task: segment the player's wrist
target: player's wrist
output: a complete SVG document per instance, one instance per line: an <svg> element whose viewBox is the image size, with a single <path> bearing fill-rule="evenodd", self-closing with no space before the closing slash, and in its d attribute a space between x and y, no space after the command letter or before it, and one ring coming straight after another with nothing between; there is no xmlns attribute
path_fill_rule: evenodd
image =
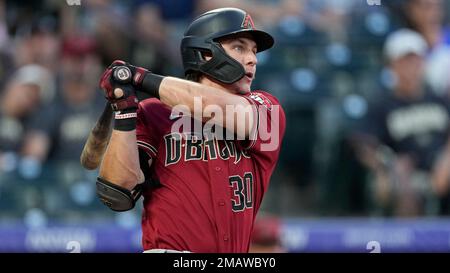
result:
<svg viewBox="0 0 450 273"><path fill-rule="evenodd" d="M127 65L126 66L131 70L132 74L132 83L134 87L138 88L138 89L142 87L142 83L147 74L151 73L150 71L142 67L138 67L127 63Z"/></svg>
<svg viewBox="0 0 450 273"><path fill-rule="evenodd" d="M127 109L120 111L115 112L114 115L114 130L123 131L131 131L136 129L136 127L137 113L135 108L130 108L132 109Z"/></svg>
<svg viewBox="0 0 450 273"><path fill-rule="evenodd" d="M147 72L143 78L140 84L140 87L137 88L139 88L144 92L145 92L158 99L160 99L159 93L159 89L162 81L164 78L164 76L159 75L149 72Z"/></svg>

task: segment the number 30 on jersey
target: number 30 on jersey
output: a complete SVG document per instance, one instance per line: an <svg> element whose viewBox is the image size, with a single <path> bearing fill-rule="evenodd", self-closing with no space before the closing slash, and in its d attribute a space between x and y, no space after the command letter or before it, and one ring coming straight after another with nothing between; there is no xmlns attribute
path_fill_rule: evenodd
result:
<svg viewBox="0 0 450 273"><path fill-rule="evenodd" d="M253 208L253 176L251 172L246 172L243 177L238 175L230 176L229 179L230 186L232 187L232 210L235 212L239 212L249 208Z"/></svg>

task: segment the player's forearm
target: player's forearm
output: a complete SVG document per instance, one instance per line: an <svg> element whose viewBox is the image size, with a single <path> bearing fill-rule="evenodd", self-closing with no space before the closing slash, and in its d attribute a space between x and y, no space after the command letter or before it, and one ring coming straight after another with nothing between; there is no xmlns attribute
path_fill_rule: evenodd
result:
<svg viewBox="0 0 450 273"><path fill-rule="evenodd" d="M214 112L214 122L219 125L224 127L231 131L241 135L248 136L252 126L248 125L253 123L253 113L249 103L246 99L241 96L235 95L220 89L202 84L173 77L165 77L159 88L159 96L161 101L170 107L174 107L178 105L186 106L194 117L201 116L204 120L210 117L211 112ZM201 115L199 115L194 111L202 111Z"/></svg>
<svg viewBox="0 0 450 273"><path fill-rule="evenodd" d="M132 189L138 183L144 181L144 176L140 168L137 144L135 131L128 131L128 132L113 130L110 142L105 153L99 172L100 177L125 188Z"/></svg>
<svg viewBox="0 0 450 273"><path fill-rule="evenodd" d="M194 82L172 77L165 77L160 86L159 91L159 95L162 102L171 107L178 105L183 105L188 106L191 111L194 111L194 99L196 98L201 99L203 109L210 105L216 105L225 109L226 104L231 104L242 103L241 98L238 96L230 94L223 90L209 86L204 85Z"/></svg>

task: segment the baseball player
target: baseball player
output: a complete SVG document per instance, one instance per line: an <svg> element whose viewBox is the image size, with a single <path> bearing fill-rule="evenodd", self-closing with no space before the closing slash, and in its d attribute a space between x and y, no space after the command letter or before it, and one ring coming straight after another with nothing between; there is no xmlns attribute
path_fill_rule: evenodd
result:
<svg viewBox="0 0 450 273"><path fill-rule="evenodd" d="M278 158L285 127L285 115L277 99L269 93L249 90L255 76L257 61L256 53L271 48L274 42L272 35L256 29L249 14L242 10L234 8L223 8L206 12L195 19L187 29L181 44L181 50L186 79L156 75L145 69L117 60L104 72L100 84L115 112L114 129L102 162L97 183L97 192L101 200L114 211L131 210L140 196L144 197L144 209L142 217L143 247L146 252L248 252L254 221ZM187 117L194 126L175 127L185 116L174 109L181 105L187 110ZM198 121L204 130L212 122L215 129L199 135L193 128ZM205 112L212 107L217 110L214 117L196 114ZM152 95L138 104L137 97L144 92ZM225 138L215 132L227 132L233 139ZM229 109L242 109L246 114L242 119L241 112ZM196 99L200 100L200 110L196 109ZM271 141L267 137L263 132L271 132ZM274 145L268 145L274 138L278 138Z"/></svg>

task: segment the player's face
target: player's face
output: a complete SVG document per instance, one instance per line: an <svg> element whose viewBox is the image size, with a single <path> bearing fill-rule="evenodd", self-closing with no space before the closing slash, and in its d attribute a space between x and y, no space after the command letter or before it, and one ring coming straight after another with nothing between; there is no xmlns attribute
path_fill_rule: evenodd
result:
<svg viewBox="0 0 450 273"><path fill-rule="evenodd" d="M227 89L231 89L237 93L244 94L250 92L251 85L256 73L256 69L257 59L256 55L257 49L256 43L252 40L250 34L243 34L238 36L228 39L221 41L221 44L227 54L239 62L244 67L245 73L244 77L238 81L230 85Z"/></svg>

